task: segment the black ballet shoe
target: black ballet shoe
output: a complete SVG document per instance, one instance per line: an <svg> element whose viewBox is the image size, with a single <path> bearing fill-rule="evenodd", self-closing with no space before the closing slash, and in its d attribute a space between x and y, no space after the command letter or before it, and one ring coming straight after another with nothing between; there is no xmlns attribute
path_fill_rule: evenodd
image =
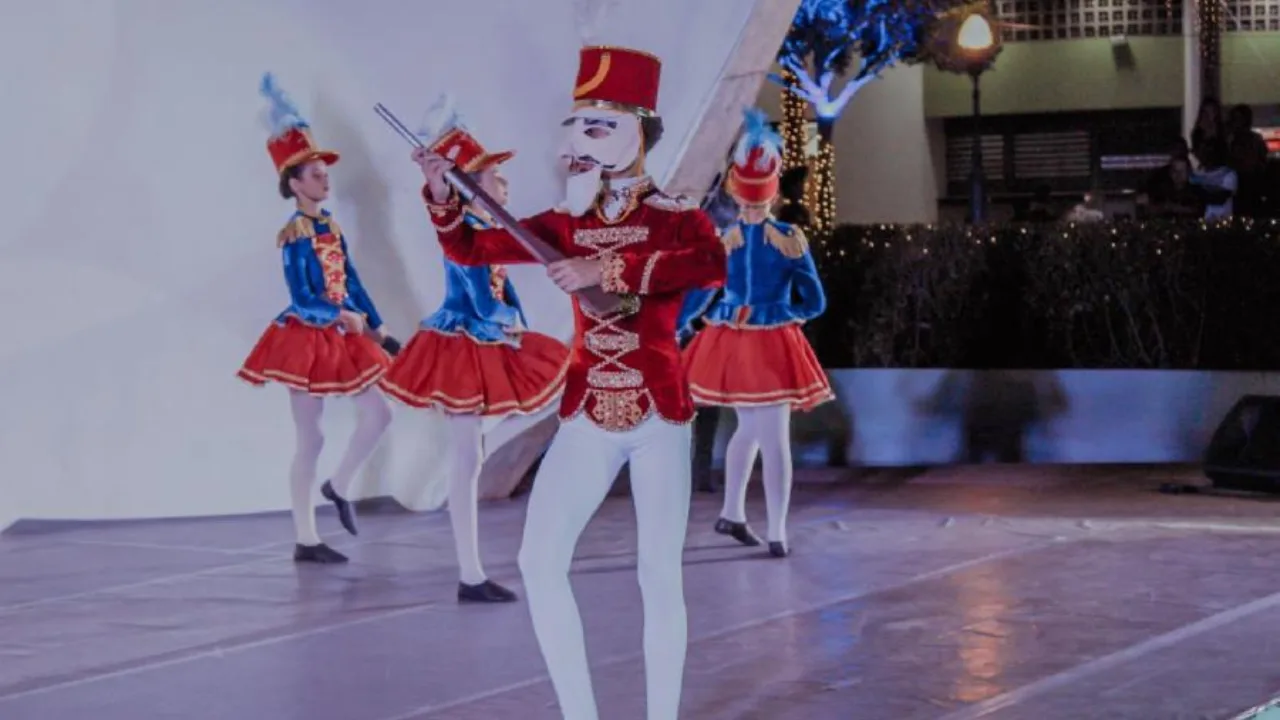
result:
<svg viewBox="0 0 1280 720"><path fill-rule="evenodd" d="M768 543L769 547L769 551L772 556L778 558L786 558L789 554L789 549L787 545L784 541L771 541Z"/></svg>
<svg viewBox="0 0 1280 720"><path fill-rule="evenodd" d="M317 545L308 545L296 544L293 559L297 563L338 564L348 562L348 558L344 555L322 543Z"/></svg>
<svg viewBox="0 0 1280 720"><path fill-rule="evenodd" d="M388 335L381 340L381 346L390 356L394 357L398 355L402 348L401 343L395 338Z"/></svg>
<svg viewBox="0 0 1280 720"><path fill-rule="evenodd" d="M322 496L335 506L341 525L353 536L358 535L354 506L349 501L339 496L333 488L330 481L325 481L321 488Z"/></svg>
<svg viewBox="0 0 1280 720"><path fill-rule="evenodd" d="M498 603L515 602L518 598L514 592L487 579L481 583L474 585L470 585L460 582L457 595L459 603Z"/></svg>
<svg viewBox="0 0 1280 720"><path fill-rule="evenodd" d="M762 544L761 540L750 528L745 522L736 522L728 520L722 517L718 519L714 527L715 532L732 537L740 543L746 546L758 546Z"/></svg>

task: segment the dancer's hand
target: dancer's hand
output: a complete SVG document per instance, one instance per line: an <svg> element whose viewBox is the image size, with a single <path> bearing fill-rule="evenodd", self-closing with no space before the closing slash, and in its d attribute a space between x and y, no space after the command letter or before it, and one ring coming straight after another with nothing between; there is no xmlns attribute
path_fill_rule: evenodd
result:
<svg viewBox="0 0 1280 720"><path fill-rule="evenodd" d="M359 314L349 310L343 309L340 313L338 320L341 326L347 333L354 334L360 334L364 333L366 326L364 318Z"/></svg>
<svg viewBox="0 0 1280 720"><path fill-rule="evenodd" d="M444 176L454 166L453 162L436 154L425 148L418 148L413 151L411 158L420 168L434 202L442 204L449 200L450 188Z"/></svg>
<svg viewBox="0 0 1280 720"><path fill-rule="evenodd" d="M550 279L566 293L573 293L586 288L601 284L602 278L603 262L597 259L583 258L569 258L552 263L547 266L547 273Z"/></svg>

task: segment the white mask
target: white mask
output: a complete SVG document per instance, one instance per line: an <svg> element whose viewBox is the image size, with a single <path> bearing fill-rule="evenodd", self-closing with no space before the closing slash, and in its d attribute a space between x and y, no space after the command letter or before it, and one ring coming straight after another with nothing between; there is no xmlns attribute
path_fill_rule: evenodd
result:
<svg viewBox="0 0 1280 720"><path fill-rule="evenodd" d="M639 117L625 112L588 107L575 110L562 124L565 129L565 136L559 155L566 165L573 159L594 164L592 170L567 177L565 206L573 216L580 216L589 210L601 189L601 179L604 172L617 172L630 167L640 156L642 148L642 136Z"/></svg>
<svg viewBox="0 0 1280 720"><path fill-rule="evenodd" d="M565 141L560 153L562 157L589 158L609 172L618 172L630 167L640 156L642 145L642 135L639 117L629 113L605 109L586 107L575 110L562 124L566 131Z"/></svg>

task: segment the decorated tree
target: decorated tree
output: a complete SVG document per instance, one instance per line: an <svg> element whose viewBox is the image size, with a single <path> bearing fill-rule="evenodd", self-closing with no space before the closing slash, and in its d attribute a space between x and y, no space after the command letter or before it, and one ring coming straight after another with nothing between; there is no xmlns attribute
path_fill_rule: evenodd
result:
<svg viewBox="0 0 1280 720"><path fill-rule="evenodd" d="M770 78L783 86L781 132L784 138L784 169L805 164L805 126L806 106L811 107L818 131L819 154L813 169L809 206L814 220L809 233L820 242L830 235L835 219L833 125L859 91L893 64L920 61L927 31L936 15L959 3L955 0L803 0L777 58L783 72ZM853 73L837 90L837 79Z"/></svg>

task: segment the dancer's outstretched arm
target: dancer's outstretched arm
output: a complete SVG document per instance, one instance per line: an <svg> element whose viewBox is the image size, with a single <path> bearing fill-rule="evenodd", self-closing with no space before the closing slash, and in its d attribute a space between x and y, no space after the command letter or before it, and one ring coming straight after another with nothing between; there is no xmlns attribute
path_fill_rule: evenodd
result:
<svg viewBox="0 0 1280 720"><path fill-rule="evenodd" d="M451 189L449 196L443 203L436 203L428 186L424 186L422 194L446 257L463 265L511 264L532 264L538 262L512 234L503 228L475 229L464 221L464 210L458 193ZM566 215L552 211L547 211L520 221L523 226L552 247L559 249L563 248L562 237L567 230Z"/></svg>

